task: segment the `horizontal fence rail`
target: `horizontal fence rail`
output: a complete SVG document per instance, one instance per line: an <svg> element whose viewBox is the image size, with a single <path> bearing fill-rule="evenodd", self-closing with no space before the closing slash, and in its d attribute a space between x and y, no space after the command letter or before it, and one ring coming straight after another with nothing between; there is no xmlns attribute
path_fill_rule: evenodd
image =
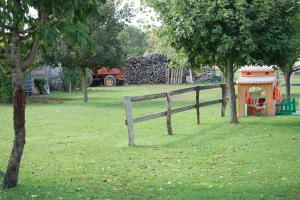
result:
<svg viewBox="0 0 300 200"><path fill-rule="evenodd" d="M197 123L200 124L200 108L205 107L211 105L222 103L221 110L221 117L225 116L226 100L227 100L226 93L226 84L218 84L214 85L196 86L167 92L138 96L131 97L127 96L124 97L124 103L126 115L125 125L126 123L128 130L128 142L129 146L134 146L134 124L154 119L166 116L166 121L168 133L169 135L173 135L171 121L172 114L174 114L182 112L193 109L196 109L197 119ZM132 112L132 103L137 102L156 99L160 98L166 98L166 105L167 107L166 111L155 113L134 118ZM195 104L183 106L178 108L172 109L172 96L180 95L186 93L193 92L196 91ZM221 88L222 94L222 98L205 102L200 102L200 91L205 90L214 89Z"/></svg>

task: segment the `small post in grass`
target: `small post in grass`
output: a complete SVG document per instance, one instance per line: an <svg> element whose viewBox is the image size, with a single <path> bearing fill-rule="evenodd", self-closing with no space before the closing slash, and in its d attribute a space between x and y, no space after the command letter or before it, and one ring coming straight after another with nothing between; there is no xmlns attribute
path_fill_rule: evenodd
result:
<svg viewBox="0 0 300 200"><path fill-rule="evenodd" d="M130 146L134 146L134 124L132 111L131 98L129 96L125 96L124 99L124 103L126 114L126 119L128 120L126 120L128 131L128 145Z"/></svg>
<svg viewBox="0 0 300 200"><path fill-rule="evenodd" d="M166 93L167 101L167 112L166 119L167 125L168 135L172 135L173 134L172 131L171 116L172 112L171 101L171 96L170 92L168 92Z"/></svg>
<svg viewBox="0 0 300 200"><path fill-rule="evenodd" d="M221 117L224 117L225 115L225 111L227 99L227 97L226 84L221 84L222 94L222 102L221 113Z"/></svg>
<svg viewBox="0 0 300 200"><path fill-rule="evenodd" d="M198 126L200 123L200 102L199 98L200 92L200 88L198 85L196 88L196 108L197 116L197 120Z"/></svg>

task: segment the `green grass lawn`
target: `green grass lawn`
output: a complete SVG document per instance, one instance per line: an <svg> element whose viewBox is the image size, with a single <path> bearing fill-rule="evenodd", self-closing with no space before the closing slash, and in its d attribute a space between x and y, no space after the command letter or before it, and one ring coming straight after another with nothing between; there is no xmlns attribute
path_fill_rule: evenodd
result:
<svg viewBox="0 0 300 200"><path fill-rule="evenodd" d="M172 117L174 136L167 136L167 132L164 117L135 125L136 147L131 148L127 147L127 129L124 122L123 96L132 96L165 91L187 87L187 85L177 86L155 85L151 86L135 86L108 88L94 88L89 91L90 102L84 106L81 97L81 93L54 93L48 98L57 98L58 101L28 103L26 114L27 141L21 168L19 187L8 191L0 190L0 199L141 199L276 199L300 199L300 116L260 117L241 118L239 125L232 125L228 123L228 115L224 118L220 117L220 104L201 109L201 126L196 125L196 116L194 110L176 114ZM5 171L13 140L12 113L11 105L1 105L0 106L0 171ZM135 116L151 113L165 109L165 100L154 100L133 105ZM174 107L193 103L195 94L191 94L175 97ZM220 90L202 91L199 98L203 101L220 97ZM300 89L293 89L293 96L300 97Z"/></svg>

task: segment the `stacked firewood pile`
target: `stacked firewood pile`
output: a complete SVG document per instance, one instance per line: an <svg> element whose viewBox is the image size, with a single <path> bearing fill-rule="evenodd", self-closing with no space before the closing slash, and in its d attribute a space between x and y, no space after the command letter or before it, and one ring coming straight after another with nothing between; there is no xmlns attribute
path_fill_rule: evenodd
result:
<svg viewBox="0 0 300 200"><path fill-rule="evenodd" d="M136 58L130 58L126 61L126 65L124 70L125 72L126 79L129 84L146 84L165 83L166 75L165 71L168 67L168 59L164 55L156 54L151 54L151 55L135 57Z"/></svg>
<svg viewBox="0 0 300 200"><path fill-rule="evenodd" d="M166 56L159 54L151 54L149 55L130 58L126 61L126 65L124 69L126 80L128 84L147 84L166 83L166 75L170 75L169 79L173 77L170 74L171 68L168 68L168 60ZM215 75L215 72L213 68L208 67L203 69L199 76L195 71L192 70L192 74L193 82L197 82L212 81ZM177 81L178 84L180 82L185 83L187 82L186 78L190 75L190 69L184 70L182 75L180 74L182 81Z"/></svg>

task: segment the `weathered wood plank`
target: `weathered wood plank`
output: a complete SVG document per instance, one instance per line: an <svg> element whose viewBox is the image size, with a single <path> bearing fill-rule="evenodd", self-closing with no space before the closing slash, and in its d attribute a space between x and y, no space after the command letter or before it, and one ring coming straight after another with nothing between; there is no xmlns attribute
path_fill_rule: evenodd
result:
<svg viewBox="0 0 300 200"><path fill-rule="evenodd" d="M171 96L173 96L185 93L195 91L195 88L197 87L191 87L189 88L185 88L177 90L172 91L170 92Z"/></svg>
<svg viewBox="0 0 300 200"><path fill-rule="evenodd" d="M200 107L203 107L215 104L221 103L222 101L222 99L216 99L218 100L214 100L200 103Z"/></svg>
<svg viewBox="0 0 300 200"><path fill-rule="evenodd" d="M155 99L162 98L166 97L166 93L164 92L162 93L151 94L147 95L139 96L130 97L132 102L136 102L141 101ZM189 92L195 91L197 86L193 86L195 87L185 88L181 89L172 91L170 92L171 96L177 95ZM214 84L216 85L212 85L198 86L200 91L203 90L205 90L217 88L221 87L222 84Z"/></svg>
<svg viewBox="0 0 300 200"><path fill-rule="evenodd" d="M196 108L197 120L198 126L200 123L200 96L199 98L200 94L199 86L197 86L196 89Z"/></svg>
<svg viewBox="0 0 300 200"><path fill-rule="evenodd" d="M211 85L199 86L199 90L204 90L211 89L220 88L221 87L220 84L215 84Z"/></svg>
<svg viewBox="0 0 300 200"><path fill-rule="evenodd" d="M169 81L170 76L169 73L169 68L166 68L165 70L166 74L166 78L165 83L167 84L171 83Z"/></svg>
<svg viewBox="0 0 300 200"><path fill-rule="evenodd" d="M171 75L170 80L170 84L173 84L174 70L175 69L171 69Z"/></svg>
<svg viewBox="0 0 300 200"><path fill-rule="evenodd" d="M170 111L172 111L171 102L171 96L169 92L167 92L167 100L166 98L167 110L166 120L168 135L172 135L173 134L172 129L171 116L172 112Z"/></svg>
<svg viewBox="0 0 300 200"><path fill-rule="evenodd" d="M147 100L162 98L166 97L166 93L165 92L163 93L149 94L150 95L139 96L131 97L131 101L134 102L142 101Z"/></svg>
<svg viewBox="0 0 300 200"><path fill-rule="evenodd" d="M164 112L155 113L151 114L138 117L133 119L134 124L135 123L139 123L145 121L151 120L157 118L162 117L167 115L167 111L162 111Z"/></svg>
<svg viewBox="0 0 300 200"><path fill-rule="evenodd" d="M195 109L196 105L194 103L193 105L189 105L177 108L173 109L172 110L172 114L174 114L185 111L193 109Z"/></svg>
<svg viewBox="0 0 300 200"><path fill-rule="evenodd" d="M130 146L134 146L134 124L133 120L132 107L130 97L126 96L125 98L124 96L124 103L126 114L128 133L128 145Z"/></svg>
<svg viewBox="0 0 300 200"><path fill-rule="evenodd" d="M181 74L180 83L183 83L183 79L184 71L185 70L181 69Z"/></svg>

